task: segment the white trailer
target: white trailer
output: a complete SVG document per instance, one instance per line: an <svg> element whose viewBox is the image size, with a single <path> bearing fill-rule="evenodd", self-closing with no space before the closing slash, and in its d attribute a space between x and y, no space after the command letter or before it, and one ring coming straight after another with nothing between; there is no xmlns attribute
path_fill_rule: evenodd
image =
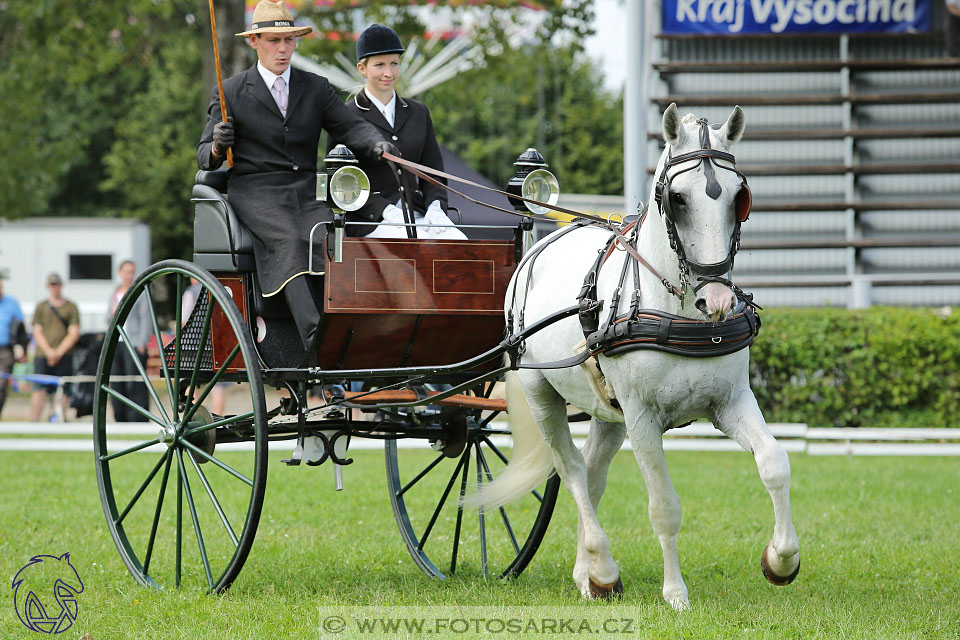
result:
<svg viewBox="0 0 960 640"><path fill-rule="evenodd" d="M149 227L143 222L130 219L50 217L11 221L0 218L0 274L4 279L4 293L15 297L20 303L26 318L31 319L36 304L47 298L46 277L51 272L57 272L64 281L63 295L78 305L81 316L81 332L101 331L106 328L109 297L117 284L116 269L123 260L130 259L135 261L138 272L151 264Z"/></svg>

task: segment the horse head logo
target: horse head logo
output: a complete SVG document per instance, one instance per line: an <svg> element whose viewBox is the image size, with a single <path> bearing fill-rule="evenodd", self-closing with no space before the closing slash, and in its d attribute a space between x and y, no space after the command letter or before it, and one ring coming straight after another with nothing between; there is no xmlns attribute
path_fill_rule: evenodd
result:
<svg viewBox="0 0 960 640"><path fill-rule="evenodd" d="M84 587L79 575L70 562L70 555L68 551L60 556L40 555L32 557L29 563L22 567L13 578L12 587L15 592L14 601L18 618L29 629L36 632L48 634L58 634L70 628L76 619L78 611L77 596L83 591Z"/></svg>

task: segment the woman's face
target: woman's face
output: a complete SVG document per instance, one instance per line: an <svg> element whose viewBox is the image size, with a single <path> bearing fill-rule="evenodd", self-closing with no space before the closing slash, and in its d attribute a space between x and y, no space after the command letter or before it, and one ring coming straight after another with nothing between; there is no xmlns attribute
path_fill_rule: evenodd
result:
<svg viewBox="0 0 960 640"><path fill-rule="evenodd" d="M378 95L390 94L394 89L394 85L399 76L400 58L399 54L372 55L357 64L359 72L366 78L366 87Z"/></svg>
<svg viewBox="0 0 960 640"><path fill-rule="evenodd" d="M121 282L124 286L129 286L132 282L136 273L136 269L134 264L127 262L122 265L118 270L118 274L120 278Z"/></svg>

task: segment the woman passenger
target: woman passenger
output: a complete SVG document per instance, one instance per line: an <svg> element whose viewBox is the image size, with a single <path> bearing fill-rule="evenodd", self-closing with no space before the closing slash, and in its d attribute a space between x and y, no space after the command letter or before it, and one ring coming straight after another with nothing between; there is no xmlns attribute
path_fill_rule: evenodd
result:
<svg viewBox="0 0 960 640"><path fill-rule="evenodd" d="M356 44L357 68L366 83L363 89L346 102L347 107L378 128L387 140L391 141L401 150L402 158L442 171L443 163L429 111L422 102L399 96L395 90L403 47L397 33L387 26L372 24L361 33ZM383 222L378 226L347 227L348 234L379 238L406 238L399 185L389 165L383 162L369 162L359 158L359 165L371 179L371 194L367 202L355 215L370 222ZM417 236L421 238L446 239L466 239L465 235L455 227L446 214L447 195L445 190L426 181L417 179L405 172L405 181L413 187L412 202L417 224ZM331 147L338 142L332 139L327 146Z"/></svg>

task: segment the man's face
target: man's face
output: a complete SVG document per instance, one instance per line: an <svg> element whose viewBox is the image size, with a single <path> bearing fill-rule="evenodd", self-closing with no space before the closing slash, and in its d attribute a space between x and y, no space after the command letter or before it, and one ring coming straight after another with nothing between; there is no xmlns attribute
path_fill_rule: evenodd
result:
<svg viewBox="0 0 960 640"><path fill-rule="evenodd" d="M47 287L50 297L55 300L60 298L62 290L62 283L57 283L53 284L48 284Z"/></svg>
<svg viewBox="0 0 960 640"><path fill-rule="evenodd" d="M294 35L272 32L250 35L248 41L251 47L257 51L258 58L261 64L276 75L280 75L289 67L293 53L296 47L297 41Z"/></svg>

